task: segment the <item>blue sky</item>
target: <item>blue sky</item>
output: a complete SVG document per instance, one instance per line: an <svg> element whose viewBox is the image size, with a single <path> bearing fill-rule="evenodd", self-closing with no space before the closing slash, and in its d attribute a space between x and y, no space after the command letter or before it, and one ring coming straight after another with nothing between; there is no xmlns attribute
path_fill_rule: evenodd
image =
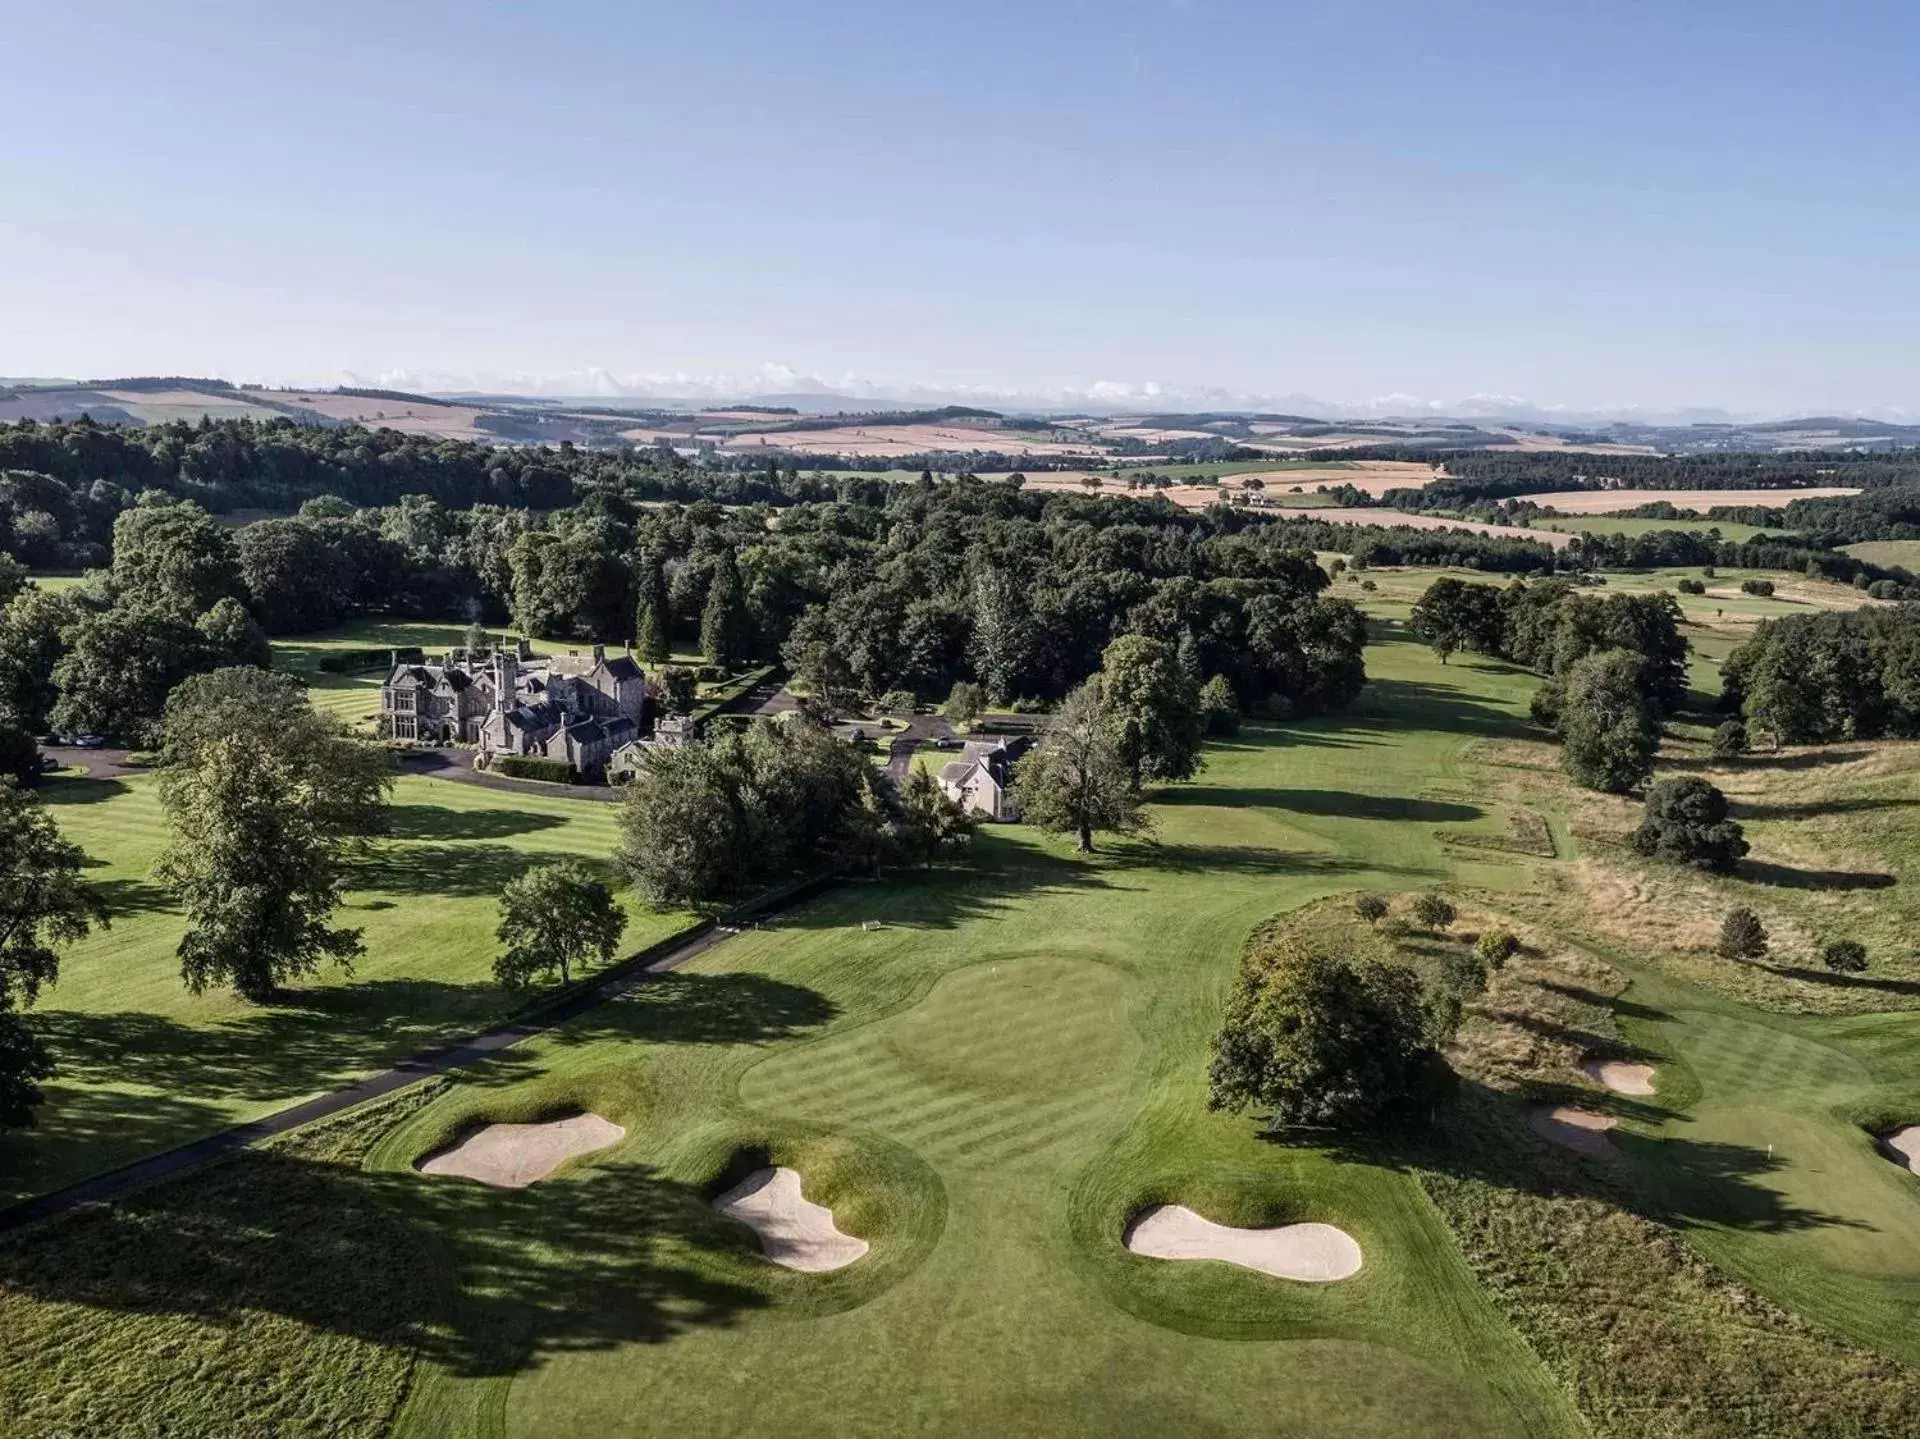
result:
<svg viewBox="0 0 1920 1439"><path fill-rule="evenodd" d="M1911 173L1920 127L1920 6L1844 3L1426 3L792 4L146 4L16 7L0 149L0 374L212 373L238 379L538 384L580 393L594 371L640 387L780 388L797 376L870 387L1033 393L1312 395L1343 401L1498 394L1578 408L1721 406L1744 412L1920 412L1920 192Z"/></svg>

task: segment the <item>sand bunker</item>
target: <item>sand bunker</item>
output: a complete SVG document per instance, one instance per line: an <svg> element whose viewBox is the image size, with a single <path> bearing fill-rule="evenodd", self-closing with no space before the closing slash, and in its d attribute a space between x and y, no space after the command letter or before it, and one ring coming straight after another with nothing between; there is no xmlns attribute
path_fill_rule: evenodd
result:
<svg viewBox="0 0 1920 1439"><path fill-rule="evenodd" d="M613 1145L625 1136L626 1129L595 1114L585 1113L560 1120L529 1124L491 1124L456 1145L425 1158L417 1166L422 1173L470 1178L497 1187L520 1188L546 1177L568 1159Z"/></svg>
<svg viewBox="0 0 1920 1439"><path fill-rule="evenodd" d="M801 1176L793 1169L784 1168L760 1169L713 1201L714 1209L755 1229L764 1253L771 1262L799 1271L820 1272L840 1269L862 1258L870 1250L867 1241L838 1230L831 1209L808 1201L803 1195Z"/></svg>
<svg viewBox="0 0 1920 1439"><path fill-rule="evenodd" d="M1245 1229L1219 1225L1180 1205L1159 1205L1144 1212L1129 1228L1123 1242L1134 1253L1170 1260L1218 1260L1286 1279L1316 1283L1338 1281L1357 1273L1362 1267L1362 1253L1356 1241L1342 1229L1322 1223L1302 1223L1264 1229Z"/></svg>
<svg viewBox="0 0 1920 1439"><path fill-rule="evenodd" d="M1913 1173L1920 1174L1920 1125L1906 1127L1886 1136L1884 1142L1891 1153Z"/></svg>
<svg viewBox="0 0 1920 1439"><path fill-rule="evenodd" d="M1590 1157L1601 1158L1610 1156L1615 1152L1605 1133L1616 1125L1617 1120L1609 1116L1570 1106L1539 1107L1530 1113L1530 1126L1544 1138Z"/></svg>
<svg viewBox="0 0 1920 1439"><path fill-rule="evenodd" d="M1653 1082L1654 1068L1648 1065L1610 1060L1589 1060L1582 1064L1582 1071L1611 1091L1625 1095L1648 1096L1657 1093Z"/></svg>

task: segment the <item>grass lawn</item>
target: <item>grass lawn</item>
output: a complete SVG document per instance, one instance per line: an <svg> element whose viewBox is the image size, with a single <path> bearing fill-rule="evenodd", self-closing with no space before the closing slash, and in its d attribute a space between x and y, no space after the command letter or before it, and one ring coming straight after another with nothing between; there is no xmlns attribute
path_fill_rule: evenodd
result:
<svg viewBox="0 0 1920 1439"><path fill-rule="evenodd" d="M167 833L151 775L122 780L52 777L41 790L59 826L97 865L88 872L112 906L112 924L63 952L60 983L44 993L33 1014L61 1066L35 1130L0 1135L0 1203L36 1193L335 1087L431 1041L487 1024L517 1004L491 980L498 889L506 879L539 860L567 855L605 861L614 848L617 807L403 776L394 791L393 834L357 872L340 921L363 930L367 952L348 974L332 970L276 1005L252 1006L225 994L190 995L180 981L175 951L183 921L148 875ZM680 916L654 914L631 904L624 945L636 950L684 922Z"/></svg>

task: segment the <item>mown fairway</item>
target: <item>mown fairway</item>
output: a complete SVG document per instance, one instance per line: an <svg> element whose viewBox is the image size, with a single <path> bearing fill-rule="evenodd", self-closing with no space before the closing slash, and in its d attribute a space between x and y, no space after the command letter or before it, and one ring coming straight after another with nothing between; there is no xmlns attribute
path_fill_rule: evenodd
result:
<svg viewBox="0 0 1920 1439"><path fill-rule="evenodd" d="M41 790L64 833L98 863L88 872L112 908L112 924L64 951L59 983L44 994L34 1013L61 1066L36 1130L0 1135L0 1203L36 1193L338 1086L433 1040L482 1027L520 1002L491 981L500 885L532 863L567 855L605 861L615 844L616 807L412 778L400 778L393 797L392 833L356 871L341 922L364 930L366 953L349 974L332 969L279 1004L255 1007L220 992L194 997L182 986L176 952L184 921L148 874L167 837L152 775L119 780L54 777ZM626 946L638 949L685 921L632 907Z"/></svg>
<svg viewBox="0 0 1920 1439"><path fill-rule="evenodd" d="M1543 1371L1477 1290L1443 1226L1411 1175L1260 1141L1248 1120L1204 1111L1205 1052L1245 935L1261 918L1319 895L1363 887L1402 889L1456 875L1434 828L1500 824L1460 797L1422 797L1449 782L1467 739L1513 726L1527 683L1495 669L1441 668L1412 644L1370 650L1373 681L1357 713L1337 721L1252 732L1211 749L1208 772L1160 807L1158 837L1086 863L1022 831L989 835L978 875L849 888L770 929L742 936L690 972L522 1058L535 1074L503 1087L483 1073L460 1085L381 1145L375 1166L432 1192L448 1186L410 1175L416 1157L475 1120L589 1107L629 1127L627 1141L546 1185L554 1203L620 1214L622 1186L640 1172L686 1196L673 1260L711 1285L748 1296L700 1320L668 1302L622 1337L671 1323L672 1342L572 1350L529 1332L519 1373L463 1377L436 1363L405 1410L402 1433L463 1433L495 1414L509 1431L886 1433L932 1425L1001 1433L1289 1430L1315 1434L1566 1433L1579 1427ZM1326 1288L1290 1284L1218 1265L1173 1265L1126 1255L1119 1238L1130 1213L1176 1199L1240 1224L1314 1218L1348 1227L1367 1254L1361 1276ZM739 1241L717 1245L699 1202L741 1153L766 1153L792 1166L874 1245L868 1260L824 1280L774 1272ZM463 1186L468 1228L539 1205L541 1189L498 1197ZM589 1271L570 1301L566 1274L552 1274L554 1306L587 1302L604 1277ZM467 1280L484 1292L512 1258L474 1253ZM673 987L713 1020L701 1029L673 1020ZM1474 864L1465 879L1498 886L1512 874L1500 864Z"/></svg>

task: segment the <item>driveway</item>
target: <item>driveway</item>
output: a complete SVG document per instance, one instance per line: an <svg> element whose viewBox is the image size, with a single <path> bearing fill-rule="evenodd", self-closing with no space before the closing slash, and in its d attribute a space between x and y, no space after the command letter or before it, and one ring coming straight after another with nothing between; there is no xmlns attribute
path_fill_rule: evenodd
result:
<svg viewBox="0 0 1920 1439"><path fill-rule="evenodd" d="M471 768L472 752L454 748L417 748L397 752L400 772L428 778L469 784L502 791L613 803L619 800L619 791L609 786L554 783L520 780L490 774Z"/></svg>
<svg viewBox="0 0 1920 1439"><path fill-rule="evenodd" d="M83 771L89 779L113 779L149 772L146 768L126 764L128 750L105 748L85 748L57 745L41 746L41 754L52 758L64 769L77 774Z"/></svg>

